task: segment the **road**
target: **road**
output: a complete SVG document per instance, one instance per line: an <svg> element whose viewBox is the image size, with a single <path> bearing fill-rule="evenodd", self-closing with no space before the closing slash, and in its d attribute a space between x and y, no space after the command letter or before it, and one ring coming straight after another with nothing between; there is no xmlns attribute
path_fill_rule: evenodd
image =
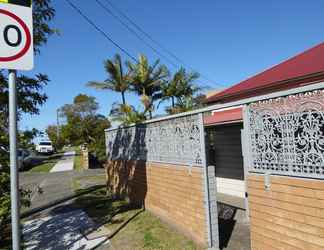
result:
<svg viewBox="0 0 324 250"><path fill-rule="evenodd" d="M76 171L70 171L47 173L41 173L21 172L19 175L20 182L20 186L25 189L28 189L32 191L31 198L32 203L30 209L48 204L48 203L72 194L74 193L73 186L73 179L78 177L97 176L104 175L104 169L88 169L90 170Z"/></svg>

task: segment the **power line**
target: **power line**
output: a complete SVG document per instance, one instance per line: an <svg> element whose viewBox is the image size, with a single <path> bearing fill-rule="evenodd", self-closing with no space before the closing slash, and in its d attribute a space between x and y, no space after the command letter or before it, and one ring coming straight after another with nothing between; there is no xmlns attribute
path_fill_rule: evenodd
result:
<svg viewBox="0 0 324 250"><path fill-rule="evenodd" d="M150 41L154 43L159 47L167 54L171 57L175 59L177 62L190 68L191 70L196 71L194 68L187 64L177 56L169 50L158 41L155 39L148 33L142 28L134 21L130 18L121 10L109 0L105 0L110 6L130 23L140 32L147 37ZM210 82L214 83L214 84L220 86L224 86L221 84L216 83L212 80L204 75L200 73L201 77ZM97 2L99 1L97 0L96 0ZM110 11L109 11L110 13L112 12Z"/></svg>
<svg viewBox="0 0 324 250"><path fill-rule="evenodd" d="M104 0L114 9L122 16L128 21L138 30L143 34L150 40L154 43L158 45L161 49L165 50L169 55L179 62L183 64L184 64L184 62L170 51L167 49L160 43L156 40L149 34L137 24L124 13L117 7L108 0Z"/></svg>
<svg viewBox="0 0 324 250"><path fill-rule="evenodd" d="M74 4L69 0L64 0L82 17L96 30L103 36L111 43L125 54L130 58L136 62L139 61L129 52L112 39L110 36L91 20L87 15L83 13L81 9ZM197 71L191 67L187 65L180 59L173 54L157 41L155 40L139 26L116 7L108 0L106 0L116 11L130 22L134 25L133 26L146 36L153 42L158 45L161 49L165 50L168 54L174 58L179 62L191 68L192 71ZM170 62L175 68L177 65L158 51L158 50L146 42L137 32L132 29L124 22L110 10L100 2L96 0L97 3L126 27L131 32L135 35L142 41L159 55ZM200 73L201 77L205 79L210 82L214 83L215 85L224 86L216 83L212 80Z"/></svg>
<svg viewBox="0 0 324 250"><path fill-rule="evenodd" d="M130 32L133 34L147 46L151 49L158 55L166 60L170 63L176 68L179 66L176 64L171 60L167 57L165 56L161 53L144 39L140 35L118 16L113 13L115 12L112 11L100 1L99 0L95 0L100 7L102 8L109 14L113 17L120 23Z"/></svg>
<svg viewBox="0 0 324 250"><path fill-rule="evenodd" d="M87 15L82 12L80 8L79 8L75 5L69 0L65 0L78 14L82 17L95 29L102 35L111 43L125 54L129 57L136 62L138 62L136 58L130 54L127 50L122 47L116 42L105 32L92 21Z"/></svg>

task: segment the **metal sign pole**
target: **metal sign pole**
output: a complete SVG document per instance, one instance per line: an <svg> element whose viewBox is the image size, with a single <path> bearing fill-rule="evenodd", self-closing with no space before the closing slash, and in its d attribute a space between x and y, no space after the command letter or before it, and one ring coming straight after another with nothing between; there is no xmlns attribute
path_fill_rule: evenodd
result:
<svg viewBox="0 0 324 250"><path fill-rule="evenodd" d="M12 246L13 250L20 250L20 235L19 200L19 180L18 175L17 152L17 99L16 74L17 74L16 70L10 70L9 73L9 125L10 147L10 168L11 190L11 212L12 234Z"/></svg>

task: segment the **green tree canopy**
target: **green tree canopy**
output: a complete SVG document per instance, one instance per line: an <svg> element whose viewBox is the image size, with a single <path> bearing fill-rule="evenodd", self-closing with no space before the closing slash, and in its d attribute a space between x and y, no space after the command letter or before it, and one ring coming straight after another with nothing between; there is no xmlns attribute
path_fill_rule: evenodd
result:
<svg viewBox="0 0 324 250"><path fill-rule="evenodd" d="M94 114L98 111L99 106L97 102L96 101L95 97L89 96L84 94L80 94L75 97L74 96L73 103L71 104L66 104L58 110L61 117L68 119L74 119L79 118L77 119L82 119L88 116L90 116Z"/></svg>
<svg viewBox="0 0 324 250"><path fill-rule="evenodd" d="M53 125L48 127L47 130L49 137L55 140L60 142L64 141L65 143L70 144L77 146L85 143L89 144L91 149L101 155L105 148L100 148L99 145L105 144L101 142L104 141L104 130L110 127L110 123L108 119L104 116L98 113L99 105L94 97L82 94L78 94L74 99L72 104L65 104L60 110L60 116L66 120L64 124L60 126L59 131L60 138L55 138Z"/></svg>
<svg viewBox="0 0 324 250"><path fill-rule="evenodd" d="M28 130L20 131L18 140L19 142L19 146L23 148L30 148L34 147L34 143L33 140L37 137L43 134L42 132L34 128L30 130Z"/></svg>
<svg viewBox="0 0 324 250"><path fill-rule="evenodd" d="M51 141L57 150L58 149L62 149L62 148L66 142L65 141L61 135L60 137L60 128L56 125L48 125L45 131L48 137Z"/></svg>

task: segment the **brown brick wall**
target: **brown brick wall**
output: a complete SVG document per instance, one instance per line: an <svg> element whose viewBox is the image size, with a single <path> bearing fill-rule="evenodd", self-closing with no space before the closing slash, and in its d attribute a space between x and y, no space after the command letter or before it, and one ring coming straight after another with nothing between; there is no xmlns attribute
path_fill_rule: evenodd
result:
<svg viewBox="0 0 324 250"><path fill-rule="evenodd" d="M107 172L108 182L112 191L116 194L123 196L127 195L134 203L142 204L145 203L145 208L157 215L190 237L199 244L206 245L206 226L204 200L203 181L203 169L199 168L193 168L190 174L188 167L154 163L147 163L139 161L115 161L107 164Z"/></svg>
<svg viewBox="0 0 324 250"><path fill-rule="evenodd" d="M264 250L269 249L292 249L296 250L303 249L307 250L320 249L324 249L324 181L297 178L270 176L270 186L269 190L265 190L264 180L264 176L260 175L250 175L248 178L248 185L250 216L252 247L253 250L260 249Z"/></svg>

